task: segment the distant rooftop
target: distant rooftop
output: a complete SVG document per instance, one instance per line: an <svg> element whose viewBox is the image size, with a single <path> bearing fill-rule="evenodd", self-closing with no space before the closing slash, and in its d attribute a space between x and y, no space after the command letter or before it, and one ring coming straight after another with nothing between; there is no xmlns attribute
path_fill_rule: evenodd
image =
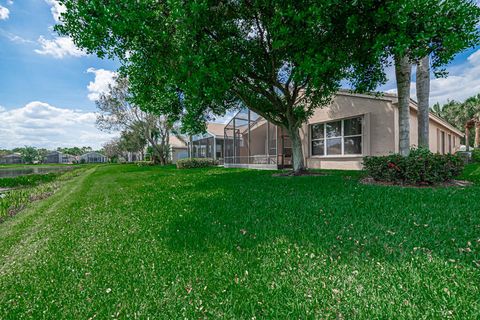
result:
<svg viewBox="0 0 480 320"><path fill-rule="evenodd" d="M207 126L207 132L211 134L219 137L223 137L224 136L224 132L225 124L219 123L208 123Z"/></svg>

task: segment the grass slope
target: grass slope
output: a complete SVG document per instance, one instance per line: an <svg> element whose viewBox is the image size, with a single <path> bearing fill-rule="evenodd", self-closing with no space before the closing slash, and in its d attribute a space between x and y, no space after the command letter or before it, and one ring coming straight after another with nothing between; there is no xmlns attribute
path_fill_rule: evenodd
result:
<svg viewBox="0 0 480 320"><path fill-rule="evenodd" d="M61 191L0 225L0 319L41 318L162 318L166 319L187 318L374 318L477 318L480 312L480 167L469 166L464 177L477 182L474 187L425 189L358 185L359 172L332 172L328 176L306 177L272 177L271 172L216 168L187 170L168 168L113 165L90 169L83 175L67 183Z"/></svg>

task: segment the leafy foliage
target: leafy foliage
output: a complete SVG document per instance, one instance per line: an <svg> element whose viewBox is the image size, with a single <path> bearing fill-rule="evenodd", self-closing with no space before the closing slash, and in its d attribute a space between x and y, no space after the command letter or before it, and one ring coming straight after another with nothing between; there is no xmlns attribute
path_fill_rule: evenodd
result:
<svg viewBox="0 0 480 320"><path fill-rule="evenodd" d="M49 173L47 174L34 174L21 176L10 178L0 178L0 187L7 188L17 187L34 186L43 183L50 182L56 179L61 173Z"/></svg>
<svg viewBox="0 0 480 320"><path fill-rule="evenodd" d="M145 133L141 125L136 125L131 128L127 130L122 131L120 138L120 147L124 150L130 152L140 152L144 150L147 144L147 140L145 137Z"/></svg>
<svg viewBox="0 0 480 320"><path fill-rule="evenodd" d="M474 149L472 153L472 160L477 163L480 163L480 149L476 148L478 149Z"/></svg>
<svg viewBox="0 0 480 320"><path fill-rule="evenodd" d="M439 116L443 118L459 129L468 133L470 137L475 137L475 139L470 139L468 143L470 147L474 141L476 144L480 145L480 141L478 139L480 135L476 135L476 130L480 130L480 94L478 94L468 98L462 102L452 100L441 106L438 104L434 105L434 112Z"/></svg>
<svg viewBox="0 0 480 320"><path fill-rule="evenodd" d="M132 1L118 2L62 0L68 10L62 17L63 23L56 27L60 33L71 36L77 45L100 56L108 55L120 58L124 64L122 71L128 75L134 99L143 109L181 117L184 128L190 131L205 130L198 124L205 121L209 114L222 115L229 109L245 105L270 121L286 129L292 137L295 167L303 167L303 159L298 130L316 108L328 105L345 78L359 91L371 90L384 80L381 52L377 50L375 35L370 31L375 13L382 9L377 1L342 1L341 6L337 0L319 1L306 0L296 1L231 1L227 2L205 1L196 2L174 1L165 2L151 1ZM180 100L180 104L171 101Z"/></svg>
<svg viewBox="0 0 480 320"><path fill-rule="evenodd" d="M57 151L71 155L76 156L80 156L86 153L93 151L94 150L90 147L88 146L84 146L82 147L73 147L61 148L57 148Z"/></svg>
<svg viewBox="0 0 480 320"><path fill-rule="evenodd" d="M22 148L19 150L23 161L24 163L31 164L38 160L38 152L36 148L34 147L28 146L24 146L26 147Z"/></svg>
<svg viewBox="0 0 480 320"><path fill-rule="evenodd" d="M438 76L446 75L442 67L449 63L457 53L478 44L480 34L477 28L480 16L480 9L473 0L453 0L449 1L437 0L392 0L384 2L382 9L374 20L374 25L381 29L378 33L378 45L384 46L386 54L398 57L408 56L414 63L428 55L431 56L432 66Z"/></svg>
<svg viewBox="0 0 480 320"><path fill-rule="evenodd" d="M203 168L217 165L218 163L214 159L208 158L188 158L184 159L181 159L176 162L176 165L178 169L186 169L199 168Z"/></svg>
<svg viewBox="0 0 480 320"><path fill-rule="evenodd" d="M394 154L386 156L372 156L364 158L364 167L369 176L378 181L390 182L402 184L413 184L417 185L426 184L433 184L442 182L446 182L458 176L462 171L464 163L461 157L449 154L443 155L431 153L428 149L417 148L410 151L409 155L405 157L398 154Z"/></svg>
<svg viewBox="0 0 480 320"><path fill-rule="evenodd" d="M102 94L96 103L99 110L96 123L101 130L112 131L122 131L122 137L120 141L120 147L127 151L138 151L144 147L147 141L154 150L154 161L158 161L162 164L166 164L169 156L169 141L170 133L174 127L172 120L166 116L144 111L137 105L133 102L127 78L118 75L115 80L115 84L111 86L108 92Z"/></svg>
<svg viewBox="0 0 480 320"><path fill-rule="evenodd" d="M153 166L156 164L152 161L136 161L135 164L140 167L144 167Z"/></svg>
<svg viewBox="0 0 480 320"><path fill-rule="evenodd" d="M102 148L102 151L108 159L112 162L117 162L123 155L122 145L120 139L118 138L113 138L113 139L104 144Z"/></svg>

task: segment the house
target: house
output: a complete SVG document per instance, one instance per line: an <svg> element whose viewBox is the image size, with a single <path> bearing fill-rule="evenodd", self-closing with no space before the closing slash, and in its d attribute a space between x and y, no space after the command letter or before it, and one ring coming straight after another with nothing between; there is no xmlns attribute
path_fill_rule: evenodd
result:
<svg viewBox="0 0 480 320"><path fill-rule="evenodd" d="M170 136L169 140L170 150L170 159L171 163L175 164L178 160L186 158L188 158L188 145L183 138L184 137Z"/></svg>
<svg viewBox="0 0 480 320"><path fill-rule="evenodd" d="M399 151L398 97L392 93L377 96L340 91L328 107L316 109L314 113L300 129L305 164L308 168L335 169L361 169L363 157L371 155L386 155ZM292 163L292 154L291 141L287 133L281 128L274 125L250 110L244 108L224 128L225 151L224 161L225 167L274 168L290 167ZM454 153L460 146L460 139L463 133L431 112L430 117L430 150L441 154ZM410 108L410 144L415 147L418 139L417 103L411 99Z"/></svg>
<svg viewBox="0 0 480 320"><path fill-rule="evenodd" d="M53 151L46 155L44 159L44 163L51 164L71 164L77 161L77 158L74 156L60 152L61 151Z"/></svg>
<svg viewBox="0 0 480 320"><path fill-rule="evenodd" d="M140 161L144 161L145 159L145 157L146 151L142 150L141 151L133 152L124 152L123 155L120 160L122 161L120 162L128 162L128 163Z"/></svg>
<svg viewBox="0 0 480 320"><path fill-rule="evenodd" d="M223 152L224 144L224 131L225 125L217 123L208 123L206 133L192 136L188 144L189 157L196 158L212 158L219 161L219 163L223 163L224 151Z"/></svg>
<svg viewBox="0 0 480 320"><path fill-rule="evenodd" d="M89 152L80 156L80 162L83 163L104 163L108 161L106 156L98 152Z"/></svg>
<svg viewBox="0 0 480 320"><path fill-rule="evenodd" d="M23 159L20 153L14 153L0 157L0 164L20 164L24 163Z"/></svg>

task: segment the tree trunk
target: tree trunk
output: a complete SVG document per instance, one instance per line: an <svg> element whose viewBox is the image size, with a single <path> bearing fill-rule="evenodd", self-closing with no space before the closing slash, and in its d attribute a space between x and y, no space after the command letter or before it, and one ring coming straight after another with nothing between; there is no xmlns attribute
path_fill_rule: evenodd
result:
<svg viewBox="0 0 480 320"><path fill-rule="evenodd" d="M189 135L189 141L188 148L189 158L192 159L193 157L193 142L192 135Z"/></svg>
<svg viewBox="0 0 480 320"><path fill-rule="evenodd" d="M469 140L469 134L470 128L468 124L466 124L465 127L465 141L466 151L468 152L470 151Z"/></svg>
<svg viewBox="0 0 480 320"><path fill-rule="evenodd" d="M416 78L416 86L418 105L418 146L420 147L429 149L429 106L430 84L430 75L429 56L427 55L419 61L417 65Z"/></svg>
<svg viewBox="0 0 480 320"><path fill-rule="evenodd" d="M480 121L477 121L475 124L475 145L474 143L475 148L480 148Z"/></svg>
<svg viewBox="0 0 480 320"><path fill-rule="evenodd" d="M152 148L153 153L152 155L152 159L154 164L159 164L164 165L163 159L160 148L158 146L154 139L150 138L151 139L148 139Z"/></svg>
<svg viewBox="0 0 480 320"><path fill-rule="evenodd" d="M167 138L163 137L159 145L155 139L151 138L147 139L152 147L153 151L154 151L154 155L152 155L153 162L156 164L160 163L160 165L166 165L168 162L168 157L169 151L168 153L169 144L166 143L166 139Z"/></svg>
<svg viewBox="0 0 480 320"><path fill-rule="evenodd" d="M295 174L300 173L303 171L305 171L305 167L303 153L302 144L299 131L299 128L296 127L294 128L289 127L291 128L287 128L292 144L293 170Z"/></svg>
<svg viewBox="0 0 480 320"><path fill-rule="evenodd" d="M399 151L402 156L408 156L410 149L410 110L409 106L410 100L410 93L411 71L412 67L408 58L409 57L395 57L395 69L397 84L398 99L399 119Z"/></svg>

